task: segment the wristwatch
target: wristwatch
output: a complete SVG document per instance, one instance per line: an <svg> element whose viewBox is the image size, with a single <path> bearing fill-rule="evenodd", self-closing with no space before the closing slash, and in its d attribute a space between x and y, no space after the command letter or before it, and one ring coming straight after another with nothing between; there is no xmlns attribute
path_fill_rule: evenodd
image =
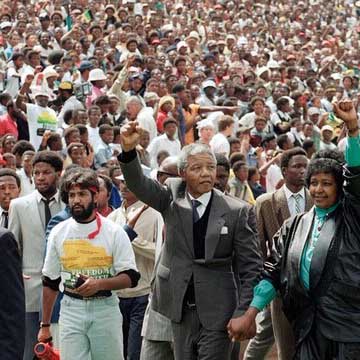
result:
<svg viewBox="0 0 360 360"><path fill-rule="evenodd" d="M40 322L40 328L50 327L51 324L50 323L46 323Z"/></svg>

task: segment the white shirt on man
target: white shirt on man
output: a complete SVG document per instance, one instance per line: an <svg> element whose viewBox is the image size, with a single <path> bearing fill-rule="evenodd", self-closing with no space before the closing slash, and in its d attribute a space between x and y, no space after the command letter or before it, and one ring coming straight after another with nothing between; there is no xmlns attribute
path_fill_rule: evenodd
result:
<svg viewBox="0 0 360 360"><path fill-rule="evenodd" d="M304 212L305 210L305 191L304 186L299 192L295 193L291 192L285 184L283 186L290 214L292 216L296 215L298 213L296 209L296 201L295 197L298 196L298 205L300 209L300 213Z"/></svg>
<svg viewBox="0 0 360 360"><path fill-rule="evenodd" d="M219 133L215 135L210 142L210 146L211 148L214 152L215 153L224 154L228 159L230 152L230 146L229 142L224 134L220 133Z"/></svg>
<svg viewBox="0 0 360 360"><path fill-rule="evenodd" d="M181 150L181 145L179 140L177 139L172 139L174 140L169 139L167 135L165 133L154 138L151 142L147 149L150 155L152 169L157 167L157 156L159 152L164 150L168 152L170 156L177 156L180 154Z"/></svg>

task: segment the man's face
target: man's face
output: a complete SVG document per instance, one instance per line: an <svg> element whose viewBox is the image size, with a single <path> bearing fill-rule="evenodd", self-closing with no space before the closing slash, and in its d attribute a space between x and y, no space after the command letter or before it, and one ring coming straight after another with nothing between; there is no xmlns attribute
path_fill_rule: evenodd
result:
<svg viewBox="0 0 360 360"><path fill-rule="evenodd" d="M34 156L29 154L28 155L24 155L22 159L22 166L24 169L25 173L29 174L30 173L31 173L33 168L32 165L32 160Z"/></svg>
<svg viewBox="0 0 360 360"><path fill-rule="evenodd" d="M45 196L48 194L55 194L56 190L57 181L61 173L56 172L54 168L50 164L42 162L34 164L33 172L35 187L41 194Z"/></svg>
<svg viewBox="0 0 360 360"><path fill-rule="evenodd" d="M97 207L100 209L106 208L108 205L109 195L106 187L105 182L102 178L99 177L98 179L99 183L99 190L97 202Z"/></svg>
<svg viewBox="0 0 360 360"><path fill-rule="evenodd" d="M214 186L215 188L224 193L226 190L227 185L229 177L229 172L224 166L218 165L216 167L216 178Z"/></svg>
<svg viewBox="0 0 360 360"><path fill-rule="evenodd" d="M208 127L201 128L199 132L200 134L200 138L205 142L209 142L212 138L214 135L214 128L210 126L206 126Z"/></svg>
<svg viewBox="0 0 360 360"><path fill-rule="evenodd" d="M46 96L39 95L35 97L37 98L35 99L37 103L40 107L45 107L43 108L47 107L49 98Z"/></svg>
<svg viewBox="0 0 360 360"><path fill-rule="evenodd" d="M8 211L10 204L11 200L16 198L19 196L20 190L20 189L17 184L16 179L12 176L4 176L0 177L0 205L3 210Z"/></svg>
<svg viewBox="0 0 360 360"><path fill-rule="evenodd" d="M91 190L83 189L79 185L74 185L69 191L68 195L70 211L73 218L77 221L85 221L90 218L93 214L96 204L98 196L98 193L94 194L89 191Z"/></svg>
<svg viewBox="0 0 360 360"><path fill-rule="evenodd" d="M290 185L299 186L304 185L305 181L305 174L308 164L308 160L305 155L296 155L291 158L289 162L288 167L282 169L283 174L285 181L285 183Z"/></svg>
<svg viewBox="0 0 360 360"><path fill-rule="evenodd" d="M72 163L82 166L84 164L85 156L85 151L84 147L76 146L71 149L70 157L72 161Z"/></svg>
<svg viewBox="0 0 360 360"><path fill-rule="evenodd" d="M89 115L89 122L91 126L95 128L96 127L98 126L101 116L101 111L99 110L92 110L90 114Z"/></svg>
<svg viewBox="0 0 360 360"><path fill-rule="evenodd" d="M248 167L244 165L245 166L241 166L235 173L236 178L238 178L241 182L245 182L248 178Z"/></svg>
<svg viewBox="0 0 360 360"><path fill-rule="evenodd" d="M42 33L40 37L40 44L44 47L46 48L48 46L50 39L50 38L49 34L45 33Z"/></svg>
<svg viewBox="0 0 360 360"><path fill-rule="evenodd" d="M166 133L169 138L173 138L176 132L177 128L176 124L172 123L168 123L164 128L165 133Z"/></svg>
<svg viewBox="0 0 360 360"><path fill-rule="evenodd" d="M69 135L68 140L69 141L68 144L69 144L77 142L80 142L81 138L80 137L80 132L78 131L74 131Z"/></svg>
<svg viewBox="0 0 360 360"><path fill-rule="evenodd" d="M109 144L113 142L114 137L113 130L106 130L101 136L100 134L101 138L105 144Z"/></svg>
<svg viewBox="0 0 360 360"><path fill-rule="evenodd" d="M139 104L131 102L126 105L127 115L128 119L131 120L135 120L140 110Z"/></svg>
<svg viewBox="0 0 360 360"><path fill-rule="evenodd" d="M214 159L210 154L204 153L198 153L200 154L188 156L187 161L187 166L181 172L181 176L185 181L187 185L187 188L191 195L196 198L207 192L211 191L213 189L216 177L216 163Z"/></svg>
<svg viewBox="0 0 360 360"><path fill-rule="evenodd" d="M137 199L135 195L130 191L126 185L125 181L120 181L120 185L119 186L122 199L128 203L133 203L138 200Z"/></svg>

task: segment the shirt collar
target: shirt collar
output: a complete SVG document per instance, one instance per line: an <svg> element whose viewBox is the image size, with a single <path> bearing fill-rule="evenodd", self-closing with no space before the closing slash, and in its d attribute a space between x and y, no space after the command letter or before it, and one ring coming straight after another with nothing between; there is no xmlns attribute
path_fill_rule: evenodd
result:
<svg viewBox="0 0 360 360"><path fill-rule="evenodd" d="M190 193L187 193L191 201L192 200L196 200L200 202L203 206L207 207L208 204L210 200L212 193L212 191L208 192L203 194L199 197L195 199Z"/></svg>
<svg viewBox="0 0 360 360"><path fill-rule="evenodd" d="M46 199L38 192L40 191L36 190L36 199L39 204L42 200L42 199ZM60 193L57 189L57 191L53 197L56 202L60 202Z"/></svg>
<svg viewBox="0 0 360 360"><path fill-rule="evenodd" d="M6 210L4 210L0 205L0 219L4 211L5 213L6 211ZM7 212L8 212L8 211L7 210Z"/></svg>
<svg viewBox="0 0 360 360"><path fill-rule="evenodd" d="M337 203L328 208L325 209L321 208L315 206L315 212L318 218L322 218L326 217L326 216L334 211L339 206L339 202L337 202Z"/></svg>
<svg viewBox="0 0 360 360"><path fill-rule="evenodd" d="M285 184L284 183L284 188L286 199L288 200L294 195L300 195L304 200L305 198L305 188L303 187L299 192L295 193L291 192Z"/></svg>

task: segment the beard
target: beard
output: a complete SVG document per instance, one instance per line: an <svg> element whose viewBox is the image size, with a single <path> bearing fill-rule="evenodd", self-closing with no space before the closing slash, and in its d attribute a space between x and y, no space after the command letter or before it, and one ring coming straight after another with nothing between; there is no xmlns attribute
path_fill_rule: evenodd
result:
<svg viewBox="0 0 360 360"><path fill-rule="evenodd" d="M81 223L82 222L86 221L92 215L94 210L96 207L94 203L92 201L86 208L82 206L76 205L77 207L81 207L82 210L78 209L74 210L74 206L70 208L70 211L72 216L75 220L76 221Z"/></svg>

